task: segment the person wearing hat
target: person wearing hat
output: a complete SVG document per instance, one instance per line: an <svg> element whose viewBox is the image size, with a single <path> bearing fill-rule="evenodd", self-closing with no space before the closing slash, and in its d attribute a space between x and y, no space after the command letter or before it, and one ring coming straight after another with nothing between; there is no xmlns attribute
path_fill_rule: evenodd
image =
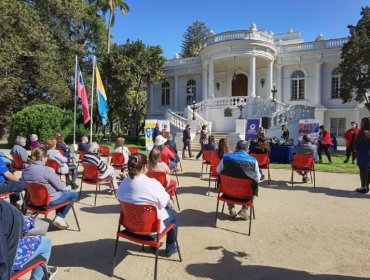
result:
<svg viewBox="0 0 370 280"><path fill-rule="evenodd" d="M303 155L314 155L316 152L316 146L311 143L310 135L306 134L304 135L303 136L301 142L298 146L296 146L294 150L294 154ZM308 182L307 172L298 172L298 174L302 175L302 180L304 183Z"/></svg>
<svg viewBox="0 0 370 280"><path fill-rule="evenodd" d="M175 155L173 151L166 145L165 144L167 141L168 140L161 135L159 135L155 138L155 142L154 144L161 152L161 161L165 162L169 167L171 170L175 168L176 168Z"/></svg>

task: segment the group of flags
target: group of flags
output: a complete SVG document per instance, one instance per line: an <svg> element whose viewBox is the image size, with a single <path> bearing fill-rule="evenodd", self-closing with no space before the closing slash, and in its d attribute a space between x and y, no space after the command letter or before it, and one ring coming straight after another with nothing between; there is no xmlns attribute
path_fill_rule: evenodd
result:
<svg viewBox="0 0 370 280"><path fill-rule="evenodd" d="M100 117L101 115L102 123L105 126L108 122L108 112L109 110L107 101L107 97L98 68L97 67L94 59L94 68L96 83L96 89L98 101L98 110ZM76 94L79 98L82 106L83 122L85 124L91 121L90 108L87 91L84 83L81 70L79 65L77 61L76 65L77 77ZM92 92L91 100L93 100L93 96L94 92ZM93 106L93 102L91 102L91 106Z"/></svg>

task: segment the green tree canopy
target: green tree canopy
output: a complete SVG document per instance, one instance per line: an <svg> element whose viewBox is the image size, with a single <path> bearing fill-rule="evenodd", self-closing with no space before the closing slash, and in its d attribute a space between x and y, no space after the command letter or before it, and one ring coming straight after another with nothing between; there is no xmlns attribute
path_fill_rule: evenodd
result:
<svg viewBox="0 0 370 280"><path fill-rule="evenodd" d="M370 111L369 97L367 93L370 89L370 79L369 75L370 71L370 7L363 8L361 13L362 17L358 22L356 26L349 25L350 35L348 42L342 47L342 61L339 66L339 68L341 75L341 81L340 96L344 103L354 100L361 103L364 102L366 107Z"/></svg>
<svg viewBox="0 0 370 280"><path fill-rule="evenodd" d="M183 40L181 48L182 48L181 52L181 56L184 57L193 57L198 56L199 52L201 49L203 45L204 40L207 38L212 35L212 31L206 26L204 22L196 21L193 24L188 27L186 31L183 35Z"/></svg>

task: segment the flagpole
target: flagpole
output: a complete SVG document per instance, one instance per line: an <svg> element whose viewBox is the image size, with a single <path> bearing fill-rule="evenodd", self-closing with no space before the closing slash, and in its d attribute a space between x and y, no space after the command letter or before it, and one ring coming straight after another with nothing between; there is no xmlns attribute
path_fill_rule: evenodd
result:
<svg viewBox="0 0 370 280"><path fill-rule="evenodd" d="M75 85L74 102L74 119L73 142L74 147L76 144L76 119L77 101L77 94L78 72L78 59L76 54L75 59Z"/></svg>
<svg viewBox="0 0 370 280"><path fill-rule="evenodd" d="M92 79L91 96L91 109L90 118L91 116L90 125L90 143L92 142L92 138L93 124L93 116L94 94L95 76L96 58L97 57L93 56L93 66Z"/></svg>

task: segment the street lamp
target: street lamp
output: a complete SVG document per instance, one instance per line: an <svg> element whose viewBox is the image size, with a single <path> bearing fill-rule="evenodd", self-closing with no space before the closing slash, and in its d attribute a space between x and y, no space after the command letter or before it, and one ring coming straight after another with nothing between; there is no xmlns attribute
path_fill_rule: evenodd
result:
<svg viewBox="0 0 370 280"><path fill-rule="evenodd" d="M277 90L275 85L274 84L272 91L271 89L272 97L273 97L272 101L275 102L276 94L278 90Z"/></svg>
<svg viewBox="0 0 370 280"><path fill-rule="evenodd" d="M242 119L242 111L245 106L246 106L246 101L245 103L244 99L242 99L239 101L239 105L237 107L239 108L240 112L239 120L240 119Z"/></svg>
<svg viewBox="0 0 370 280"><path fill-rule="evenodd" d="M193 116L192 119L195 120L195 109L196 111L198 107L195 105L195 99L194 101L193 99L191 108L193 112Z"/></svg>

